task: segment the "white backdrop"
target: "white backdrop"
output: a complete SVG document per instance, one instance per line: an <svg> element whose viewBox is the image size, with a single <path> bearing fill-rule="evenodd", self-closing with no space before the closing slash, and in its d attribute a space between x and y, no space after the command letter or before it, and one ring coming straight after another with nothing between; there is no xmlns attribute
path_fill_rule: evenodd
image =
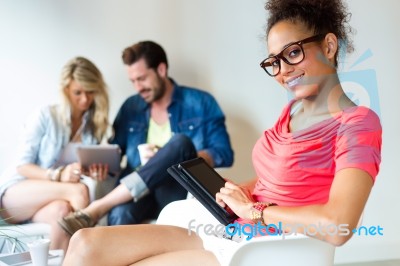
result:
<svg viewBox="0 0 400 266"><path fill-rule="evenodd" d="M266 17L263 0L190 0L84 0L80 1L26 0L0 0L0 89L2 94L0 108L0 171L11 165L15 152L15 146L23 121L34 108L58 101L58 83L61 68L68 59L78 55L88 57L101 69L108 84L111 98L111 119L112 121L122 101L134 92L127 78L120 56L123 48L141 40L150 39L160 43L166 49L170 63L170 75L179 83L198 87L210 92L216 97L226 114L228 128L235 151L235 165L230 169L223 170L223 174L236 180L244 180L254 175L250 160L251 149L255 141L265 128L272 126L288 98L284 91L260 69L259 63L266 55L264 32ZM336 263L345 262L400 258L400 230L398 226L400 218L400 182L398 177L400 120L395 118L399 113L400 89L391 87L396 83L400 61L398 25L400 21L397 11L400 5L397 0L347 0L353 15L351 24L358 31L354 37L356 51L346 59L342 69L349 91L356 94L360 102L368 103L379 112L384 129L383 160L381 170L365 211L364 225L384 227L384 236L356 236L344 246L336 250Z"/></svg>

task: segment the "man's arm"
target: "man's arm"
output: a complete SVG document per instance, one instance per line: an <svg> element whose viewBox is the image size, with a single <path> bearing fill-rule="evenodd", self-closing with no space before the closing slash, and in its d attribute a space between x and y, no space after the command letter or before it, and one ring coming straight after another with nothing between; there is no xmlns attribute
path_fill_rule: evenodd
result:
<svg viewBox="0 0 400 266"><path fill-rule="evenodd" d="M207 115L205 119L205 149L198 151L199 156L204 158L208 163L214 167L228 167L232 165L234 158L234 154L231 145L229 136L226 128L225 121L225 116L222 111L215 99L211 96L207 101L207 105L205 106Z"/></svg>

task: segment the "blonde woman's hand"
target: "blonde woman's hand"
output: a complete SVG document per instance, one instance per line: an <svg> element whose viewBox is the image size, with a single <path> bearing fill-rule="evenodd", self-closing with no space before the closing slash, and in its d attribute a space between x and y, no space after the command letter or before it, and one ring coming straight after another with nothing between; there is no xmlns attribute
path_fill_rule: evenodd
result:
<svg viewBox="0 0 400 266"><path fill-rule="evenodd" d="M62 170L60 178L60 182L67 182L76 183L80 181L82 168L81 167L80 163L73 163L68 165Z"/></svg>
<svg viewBox="0 0 400 266"><path fill-rule="evenodd" d="M228 206L235 214L242 218L251 219L251 213L252 207L254 203L253 199L249 190L241 187L229 181L225 183L225 186L220 189L220 192L216 194L216 200L219 205L225 208Z"/></svg>

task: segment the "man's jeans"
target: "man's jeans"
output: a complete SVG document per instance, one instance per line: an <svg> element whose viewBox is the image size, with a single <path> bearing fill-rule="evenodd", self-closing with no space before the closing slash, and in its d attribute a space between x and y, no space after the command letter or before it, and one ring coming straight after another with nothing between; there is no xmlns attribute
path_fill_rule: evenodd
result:
<svg viewBox="0 0 400 266"><path fill-rule="evenodd" d="M177 163L197 157L197 153L191 140L183 134L175 134L166 145L162 148L143 166L137 172L146 184L151 192L136 202L132 201L116 206L109 212L108 219L108 225L137 224L146 219L156 219L163 207L173 201L180 200L186 198L187 192L179 183L168 174L167 168Z"/></svg>

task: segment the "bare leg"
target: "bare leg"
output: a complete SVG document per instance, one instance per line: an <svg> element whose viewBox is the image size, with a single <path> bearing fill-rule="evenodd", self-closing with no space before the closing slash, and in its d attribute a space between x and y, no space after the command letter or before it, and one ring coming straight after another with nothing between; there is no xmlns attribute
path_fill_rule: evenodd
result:
<svg viewBox="0 0 400 266"><path fill-rule="evenodd" d="M32 221L35 222L41 222L50 224L51 228L50 232L50 236L51 242L50 249L62 249L66 252L70 238L70 236L65 233L59 226L56 221L61 218L66 216L71 210L71 206L66 201L58 200L59 201L54 201L50 203L42 208L33 216Z"/></svg>
<svg viewBox="0 0 400 266"><path fill-rule="evenodd" d="M69 203L73 209L81 209L88 205L89 201L87 188L84 184L78 183L66 183L37 180L25 180L8 188L3 198L2 203L5 210L2 213L2 218L11 217L8 221L14 223L18 223L32 218L35 213L48 204L56 200L63 200Z"/></svg>
<svg viewBox="0 0 400 266"><path fill-rule="evenodd" d="M81 211L87 214L95 221L96 221L102 217L107 213L114 207L120 204L127 202L133 199L129 191L125 185L121 184L115 188L109 193L102 198L94 201L88 206Z"/></svg>
<svg viewBox="0 0 400 266"><path fill-rule="evenodd" d="M51 249L62 249L66 251L70 237L58 226L57 221L69 213L76 208L80 209L87 206L89 200L87 188L84 184L78 183L64 183L36 180L25 180L10 187L6 192L2 201L4 208L1 214L3 218L10 218L6 221L13 223L19 223L28 220L35 222L42 222L50 225ZM26 195L32 195L29 197Z"/></svg>
<svg viewBox="0 0 400 266"><path fill-rule="evenodd" d="M212 266L218 266L220 265L217 259L213 253L206 250L197 249L193 250L186 250L170 252L150 257L133 264L131 266L135 265L136 266L152 266L156 265L169 266L188 266L186 265L195 266L205 266L203 265Z"/></svg>
<svg viewBox="0 0 400 266"><path fill-rule="evenodd" d="M130 265L147 258L170 252L186 250L195 250L204 251L202 244L202 240L195 234L188 235L188 230L183 228L172 226L158 225L143 224L139 225L129 225L105 227L99 227L82 229L73 235L64 261L64 266L87 266L94 265L98 266L119 265ZM206 252L199 254L207 254Z"/></svg>

